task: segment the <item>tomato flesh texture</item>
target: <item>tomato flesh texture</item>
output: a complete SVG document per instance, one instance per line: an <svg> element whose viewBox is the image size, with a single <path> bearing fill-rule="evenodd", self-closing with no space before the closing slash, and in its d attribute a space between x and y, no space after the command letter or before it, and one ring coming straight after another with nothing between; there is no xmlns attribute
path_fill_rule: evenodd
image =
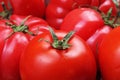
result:
<svg viewBox="0 0 120 80"><path fill-rule="evenodd" d="M119 55L120 51L120 36L119 38L120 32L120 27L116 27L118 28L113 29L104 39L99 47L99 60L101 72L103 80L120 80L120 75L119 77L120 71L120 65L119 67L120 63L119 64L120 60Z"/></svg>
<svg viewBox="0 0 120 80"><path fill-rule="evenodd" d="M72 11L68 14L67 15L64 19L64 20L61 26L61 30L67 31L71 31L72 30L76 31L76 34L83 38L85 40L86 40L95 33L95 31L104 25L104 22L100 14L97 12L89 8L79 8L81 9L76 9Z"/></svg>
<svg viewBox="0 0 120 80"><path fill-rule="evenodd" d="M53 41L51 38L51 37L50 33L45 33L43 34L38 36L31 41L26 50L24 55L22 55L20 63L20 67L21 75L23 80L59 80L95 80L96 76L96 66L94 57L89 48L84 41L79 38L80 37L75 37L70 40L69 44L70 44L73 46L68 49L64 50L58 50L53 48L50 43L47 42L43 40L42 41L38 41L42 38L51 42ZM55 34L60 37L59 38L59 39L63 38L63 37L67 33L59 32Z"/></svg>

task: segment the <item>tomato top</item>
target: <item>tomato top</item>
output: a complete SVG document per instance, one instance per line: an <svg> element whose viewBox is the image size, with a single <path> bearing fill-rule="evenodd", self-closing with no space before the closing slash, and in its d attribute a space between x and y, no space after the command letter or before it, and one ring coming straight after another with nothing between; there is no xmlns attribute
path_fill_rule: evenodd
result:
<svg viewBox="0 0 120 80"><path fill-rule="evenodd" d="M88 80L95 80L96 76L96 67L95 60L91 51L84 41L79 37L75 35L71 36L71 37L68 41L69 47L64 49L57 49L51 44L55 42L54 41L52 38L51 33L47 32L45 33L40 35L36 37L31 41L26 50L24 55L22 55L20 64L20 68L22 79L31 80L35 80L33 79L40 80L83 80L81 79ZM55 31L55 33L59 40L61 40L66 36L66 32L60 31Z"/></svg>

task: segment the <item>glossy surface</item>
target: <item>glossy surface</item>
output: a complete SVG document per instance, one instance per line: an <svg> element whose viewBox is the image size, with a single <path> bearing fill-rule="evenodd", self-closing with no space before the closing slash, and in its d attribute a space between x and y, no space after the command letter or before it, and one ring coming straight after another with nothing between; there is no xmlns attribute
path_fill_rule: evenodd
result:
<svg viewBox="0 0 120 80"><path fill-rule="evenodd" d="M112 9L112 15L115 16L117 15L117 10L116 6L112 0L107 0L103 1L103 2L99 7L99 9L105 13L106 15L107 13L111 7Z"/></svg>
<svg viewBox="0 0 120 80"><path fill-rule="evenodd" d="M106 25L101 28L97 30L96 31L87 41L86 39L87 44L89 45L92 50L94 55L95 55L96 60L98 61L98 48L102 41L105 37L106 35L110 33L111 30L112 32L112 28L109 26Z"/></svg>
<svg viewBox="0 0 120 80"><path fill-rule="evenodd" d="M76 9L72 11L68 14L67 15L64 19L64 20L61 26L61 29L65 31L69 31L73 30L76 31L76 34L83 38L85 40L86 40L95 33L95 31L104 25L104 22L100 14L94 10L89 8L79 8L81 9Z"/></svg>
<svg viewBox="0 0 120 80"><path fill-rule="evenodd" d="M22 79L23 80L95 80L96 76L96 66L94 57L89 48L83 40L77 36L73 36L70 40L69 43L71 46L70 48L63 50L59 50L52 47L51 44L50 44L53 40L52 41L50 33L45 33L43 34L38 36L33 39L28 46L24 54L21 58L20 68ZM66 35L66 33L58 31L56 34L60 40L62 38ZM44 41L47 40L51 42L49 43L49 42ZM42 39L44 40L41 40Z"/></svg>
<svg viewBox="0 0 120 80"><path fill-rule="evenodd" d="M21 79L19 71L19 62L21 54L23 54L24 50L29 42L34 36L31 35L27 33L21 32L16 32L13 34L12 35L13 31L14 30L10 27L12 26L8 26L7 27L6 22L8 22L8 21L2 20L0 22L0 37L1 35L0 40L0 80L21 80L20 77ZM49 25L43 20L39 18L33 17L32 16L30 17L26 20L24 25L28 26L28 29L32 32L37 35L40 34L44 33L43 32L48 30L47 26ZM10 19L9 22L15 25L18 25L15 27L20 27L20 23L27 17L25 16L12 15Z"/></svg>
<svg viewBox="0 0 120 80"><path fill-rule="evenodd" d="M118 28L113 29L104 39L99 47L99 60L101 72L103 80L120 80L120 35L119 37L120 33L120 27L116 27Z"/></svg>
<svg viewBox="0 0 120 80"><path fill-rule="evenodd" d="M63 22L63 18L65 17L67 13L71 11L74 7L74 3L73 0L50 0L50 2L47 7L46 10L46 19L50 26L56 28L56 29L60 29L61 23Z"/></svg>

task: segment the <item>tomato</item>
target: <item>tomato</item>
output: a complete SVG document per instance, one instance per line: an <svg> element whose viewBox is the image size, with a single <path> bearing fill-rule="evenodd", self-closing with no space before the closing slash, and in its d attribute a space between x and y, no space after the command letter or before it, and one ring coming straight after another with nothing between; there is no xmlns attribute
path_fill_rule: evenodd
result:
<svg viewBox="0 0 120 80"><path fill-rule="evenodd" d="M99 6L99 0L74 0L75 2L81 6L89 6L87 5L94 6Z"/></svg>
<svg viewBox="0 0 120 80"><path fill-rule="evenodd" d="M29 27L29 31L34 33L36 36L36 34L40 34L44 32L44 31L48 31L48 26L47 28L48 24L45 20L44 20L40 18L31 16L27 16L27 20L25 22L24 20L24 25L27 25ZM9 20L13 23L18 26L21 25L21 24L26 17L26 16L12 15ZM31 36L27 34L26 33L27 37L30 37L27 39L31 40L34 36Z"/></svg>
<svg viewBox="0 0 120 80"><path fill-rule="evenodd" d="M119 57L120 49L120 35L119 37L120 33L120 27L116 27L118 28L113 29L104 39L100 45L98 49L99 57L99 62L102 76L103 80L120 80L120 75L119 77L120 71L120 65L119 67L120 63L120 57L119 59L120 55Z"/></svg>
<svg viewBox="0 0 120 80"><path fill-rule="evenodd" d="M94 54L97 61L98 62L98 48L105 36L110 33L113 28L107 25L104 25L104 26L96 30L96 31L91 37L86 40L86 42L90 47L92 49L93 53ZM97 64L98 64L99 63L97 63Z"/></svg>
<svg viewBox="0 0 120 80"><path fill-rule="evenodd" d="M91 49L93 53L96 60L97 68L99 72L98 56L98 49L99 45L106 35L109 34L109 33L112 29L112 27L108 25L106 25L100 14L94 10L89 8L79 8L81 9L76 9L67 14L63 21L61 28L62 30L67 31L74 30L78 36L79 36L84 39Z"/></svg>
<svg viewBox="0 0 120 80"><path fill-rule="evenodd" d="M44 16L45 8L45 0L10 0L10 4L11 4L13 10L13 14L24 15L28 16L26 15L32 15L38 17L43 17Z"/></svg>
<svg viewBox="0 0 120 80"><path fill-rule="evenodd" d="M83 40L79 37L76 35L72 35L71 37L67 35L66 37L65 35L68 33L58 30L60 31L55 31L55 33L57 35L51 35L51 33L53 34L54 32L47 32L40 35L36 37L32 40L31 41L27 47L24 54L22 55L20 63L20 71L22 79L23 80L96 80L96 66L94 57L90 49L84 40ZM71 38L67 39L65 39L69 37ZM71 34L70 32L69 34ZM54 36L54 40L53 38ZM64 40L63 38L64 37Z"/></svg>
<svg viewBox="0 0 120 80"><path fill-rule="evenodd" d="M94 34L97 29L101 28L104 24L104 22L100 14L96 11L92 9L88 8L78 8L80 9L75 9L66 15L66 17L65 17L61 26L61 30L67 31L71 31L72 30L76 31L76 34L83 38L85 40L87 40L90 36Z"/></svg>
<svg viewBox="0 0 120 80"><path fill-rule="evenodd" d="M0 26L0 37L1 35L0 40L0 80L22 80L20 79L19 68L19 62L21 54L23 53L30 40L36 35L41 34L49 29L46 27L48 26L47 22L40 18L35 17L31 16L26 18L27 17L22 16L14 15L12 16L11 16L10 20L1 20L0 23L1 23ZM18 25L18 22L22 23ZM24 21L24 25L23 22L20 21ZM5 24L7 23L8 25Z"/></svg>
<svg viewBox="0 0 120 80"><path fill-rule="evenodd" d="M63 18L65 17L68 12L70 12L73 8L74 4L73 0L50 0L50 1L46 9L46 19L50 26L51 26L57 29L60 29L61 23L63 22Z"/></svg>
<svg viewBox="0 0 120 80"><path fill-rule="evenodd" d="M99 6L99 10L103 11L106 15L107 13L108 12L111 7L112 9L112 16L116 16L118 11L117 12L117 8L113 1L114 0L106 0Z"/></svg>
<svg viewBox="0 0 120 80"><path fill-rule="evenodd" d="M107 14L107 13L111 7L113 9L112 14L112 16L116 16L117 14L117 10L116 6L113 1L114 0L74 0L79 6L83 6L94 7L98 8L98 9L106 14Z"/></svg>
<svg viewBox="0 0 120 80"><path fill-rule="evenodd" d="M111 7L113 9L112 14L112 16L115 16L117 13L117 9L113 1L111 0L51 0L47 7L46 12L46 19L50 26L51 26L57 29L60 29L61 25L63 22L64 17L71 11L74 9L78 8L79 7L88 7L93 8L93 7L97 8L103 12L103 13L107 14L107 13Z"/></svg>

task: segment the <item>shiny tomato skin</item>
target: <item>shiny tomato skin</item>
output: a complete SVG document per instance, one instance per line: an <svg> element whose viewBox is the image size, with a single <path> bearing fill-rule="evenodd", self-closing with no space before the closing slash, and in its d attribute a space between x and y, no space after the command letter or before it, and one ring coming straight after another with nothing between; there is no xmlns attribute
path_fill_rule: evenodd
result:
<svg viewBox="0 0 120 80"><path fill-rule="evenodd" d="M46 19L50 26L56 28L56 29L60 29L61 24L63 21L63 20L67 13L69 13L74 7L74 1L72 0L50 0L50 2L47 7L46 10Z"/></svg>
<svg viewBox="0 0 120 80"><path fill-rule="evenodd" d="M10 0L10 4L11 4L13 10L13 14L24 15L22 16L32 15L38 17L43 17L45 12L45 0Z"/></svg>
<svg viewBox="0 0 120 80"><path fill-rule="evenodd" d="M88 8L78 8L80 9L75 9L66 15L66 17L65 17L61 26L61 30L67 31L71 31L72 30L76 31L76 34L83 38L85 40L86 40L95 33L95 31L104 25L104 22L100 14L96 11L92 9Z"/></svg>
<svg viewBox="0 0 120 80"><path fill-rule="evenodd" d="M120 51L120 35L119 37L120 33L120 27L116 27L118 28L113 29L104 39L100 45L99 48L99 55L98 53L99 57L99 62L102 76L103 80L120 80L120 75L119 77L120 73L120 65L119 67L120 63L120 59L119 57L120 53L119 55Z"/></svg>
<svg viewBox="0 0 120 80"><path fill-rule="evenodd" d="M30 31L37 35L40 34L41 34L46 31L48 31L48 24L44 19L36 17L34 17L31 15L27 16L23 16L14 14L15 15L11 15L9 20L14 24L20 26L18 25L22 25L21 24L26 17L27 19L24 23L24 25L28 26L29 27L29 31ZM33 40L32 39L34 36L29 35L31 34L26 34L29 40ZM27 17L28 17L29 18L27 18Z"/></svg>
<svg viewBox="0 0 120 80"><path fill-rule="evenodd" d="M46 40L50 41L51 42L53 41L49 32L38 36L33 39L28 46L24 54L22 55L20 63L20 68L21 76L22 80L95 80L96 76L96 66L94 57L89 48L83 40L77 36L74 36L70 39L69 44L71 44L71 47L67 49L63 50L59 50L52 47L50 43L45 41ZM65 32L57 31L56 34L60 40L62 38L67 34ZM44 40L41 40L42 39Z"/></svg>
<svg viewBox="0 0 120 80"><path fill-rule="evenodd" d="M19 62L21 54L25 51L24 50L31 39L35 37L36 35L41 34L45 32L46 31L48 31L48 27L46 26L48 26L47 22L43 20L40 18L35 17L31 16L24 22L24 26L27 26L28 27L28 31L29 31L35 34L35 35L32 35L28 33L22 32L21 31L15 32L14 29L12 29L12 27L8 25L6 25L6 21L7 22L11 24L16 25L16 27L21 27L20 25L22 22L27 16L23 16L13 15L10 18L10 20L0 20L0 37L1 35L0 40L0 80L21 80L20 74L19 71ZM12 32L14 31L14 33Z"/></svg>
<svg viewBox="0 0 120 80"><path fill-rule="evenodd" d="M103 27L97 30L96 31L90 38L86 40L86 42L90 47L92 50L93 54L94 54L97 61L98 61L98 48L102 41L105 37L105 36L111 32L113 28L107 25L104 25Z"/></svg>
<svg viewBox="0 0 120 80"><path fill-rule="evenodd" d="M3 37L1 37L0 38L0 57L2 55L3 45L4 47L5 41L5 40L12 31L13 30L7 29L5 30L4 28L0 27L0 32L1 30L0 35L1 36ZM0 61L0 80L2 80L1 75L2 77L1 68L1 58ZM5 36L3 36L3 35L4 35Z"/></svg>
<svg viewBox="0 0 120 80"><path fill-rule="evenodd" d="M106 14L108 13L106 12L108 12L111 7L112 9L112 16L116 16L118 11L116 6L114 2L112 1L114 0L106 0L99 6L99 10L100 10Z"/></svg>
<svg viewBox="0 0 120 80"><path fill-rule="evenodd" d="M23 52L29 41L25 35L20 33L16 33L7 40L6 41L4 45L3 51L2 52L3 54L1 56L1 66L2 76L2 80L20 80L20 75L19 75L15 73L19 73L19 60L20 56Z"/></svg>

